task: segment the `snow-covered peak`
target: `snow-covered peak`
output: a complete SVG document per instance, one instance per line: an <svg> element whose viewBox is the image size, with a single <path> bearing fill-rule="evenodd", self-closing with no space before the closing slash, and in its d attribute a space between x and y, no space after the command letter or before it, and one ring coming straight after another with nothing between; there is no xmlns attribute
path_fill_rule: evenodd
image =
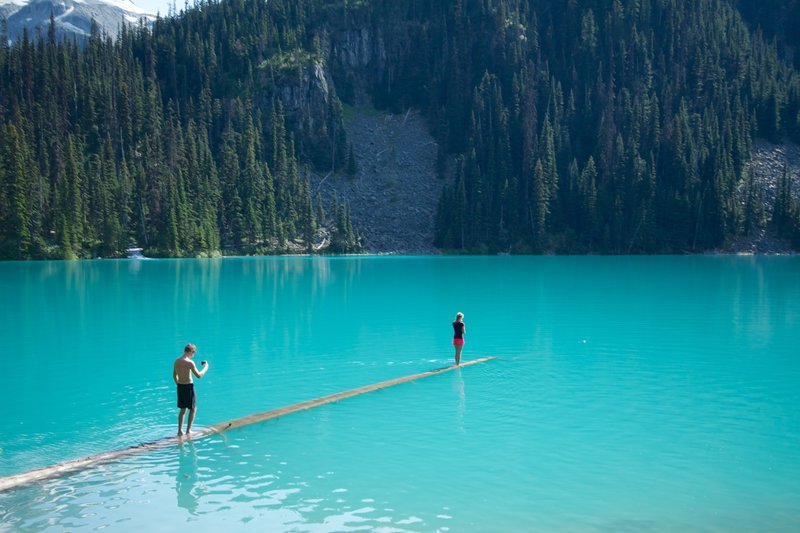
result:
<svg viewBox="0 0 800 533"><path fill-rule="evenodd" d="M115 7L123 11L131 13L150 14L148 11L138 6L130 0L72 0L73 2L81 4L104 4ZM31 3L42 2L47 2L51 0L0 0L0 6L17 6L22 7ZM65 2L59 2L63 4Z"/></svg>
<svg viewBox="0 0 800 533"><path fill-rule="evenodd" d="M55 23L57 35L70 38L74 36L80 40L90 36L92 20L107 34L115 36L122 23L137 24L143 18L146 24L156 19L156 15L138 6L132 0L0 0L0 16L6 17L8 25L8 35L11 40L18 38L26 28L31 37L46 34L52 16Z"/></svg>

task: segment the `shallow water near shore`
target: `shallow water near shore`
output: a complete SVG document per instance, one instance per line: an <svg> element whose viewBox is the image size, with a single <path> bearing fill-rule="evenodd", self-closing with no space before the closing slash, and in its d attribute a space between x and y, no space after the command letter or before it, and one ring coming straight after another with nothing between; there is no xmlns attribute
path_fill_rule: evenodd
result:
<svg viewBox="0 0 800 533"><path fill-rule="evenodd" d="M51 480L0 493L0 531L128 530L173 531L187 524L196 532L226 528L264 531L800 531L800 257L511 257L349 257L0 263L0 361L3 370L0 475L4 476L175 434L177 411L170 367L187 341L198 344L197 359L212 363L206 378L197 381L199 427L450 364L453 315L463 310L467 327L465 359L496 355L496 360L408 383Z"/></svg>

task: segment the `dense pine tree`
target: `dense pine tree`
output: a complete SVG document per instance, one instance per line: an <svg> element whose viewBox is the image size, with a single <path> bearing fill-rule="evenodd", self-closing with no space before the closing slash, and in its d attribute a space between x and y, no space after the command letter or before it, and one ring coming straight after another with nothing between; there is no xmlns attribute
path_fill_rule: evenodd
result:
<svg viewBox="0 0 800 533"><path fill-rule="evenodd" d="M314 252L321 227L330 231L329 251L350 252L359 249L347 206L336 201L326 217L320 198L312 196L305 167L356 174L355 157L342 125L343 110L335 90L349 99L365 92L377 105L397 110L415 106L426 112L439 144L436 172L446 178L436 218L436 245L456 252L597 252L630 253L699 251L721 245L738 234L771 223L776 232L798 240L797 192L788 175L781 183L774 208L766 211L760 189L746 171L753 138L800 141L800 77L783 55L798 39L785 25L799 16L799 2L632 0L372 0L354 3L337 0L215 0L146 26L125 26L115 41L96 30L85 44L57 40L53 30L32 40L27 34L11 45L0 35L0 258L115 256L132 243L142 244L150 254L177 256L221 253L273 253L290 249ZM296 118L297 86L323 68L335 81L316 121ZM366 53L368 68L353 68L352 56Z"/></svg>
<svg viewBox="0 0 800 533"><path fill-rule="evenodd" d="M529 250L632 252L697 251L719 246L757 221L737 193L747 178L744 172L753 137L759 136L776 142L800 139L798 105L799 76L758 32L750 32L731 3L715 0L684 3L666 1L614 0L606 2L502 1L462 0L440 14L443 33L438 48L446 53L432 75L441 86L425 104L452 125L445 140L451 154L464 155L464 164L443 194L437 221L437 244L447 249L473 252ZM464 205L456 200L462 187L465 193ZM437 79L435 71L449 73Z"/></svg>
<svg viewBox="0 0 800 533"><path fill-rule="evenodd" d="M115 42L95 28L85 44L57 40L52 25L47 35L32 41L27 34L11 46L3 37L0 55L0 258L119 256L131 244L142 244L150 255L184 256L223 253L276 253L287 249L310 250L317 230L327 223L335 230L335 222L315 219L318 212L297 158L310 156L298 150L277 94L281 69L310 70L319 59L312 53L307 14L316 11L297 2L240 0L203 3L177 17L157 20L152 27L124 26ZM331 92L325 163L344 167L346 143L338 98ZM277 64L285 57L295 58L290 65ZM354 240L347 250L358 249Z"/></svg>

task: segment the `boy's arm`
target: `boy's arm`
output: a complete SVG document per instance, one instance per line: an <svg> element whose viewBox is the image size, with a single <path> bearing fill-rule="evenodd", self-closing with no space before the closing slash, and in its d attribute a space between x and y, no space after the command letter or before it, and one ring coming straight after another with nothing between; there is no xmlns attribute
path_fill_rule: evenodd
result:
<svg viewBox="0 0 800 533"><path fill-rule="evenodd" d="M172 376L175 383L178 384L178 364L177 360L176 360L173 365L173 374Z"/></svg>
<svg viewBox="0 0 800 533"><path fill-rule="evenodd" d="M197 368L196 364L192 360L191 363L191 369L195 376L199 378L202 378L208 369L209 368L209 364L207 363L204 365L202 370L198 371Z"/></svg>

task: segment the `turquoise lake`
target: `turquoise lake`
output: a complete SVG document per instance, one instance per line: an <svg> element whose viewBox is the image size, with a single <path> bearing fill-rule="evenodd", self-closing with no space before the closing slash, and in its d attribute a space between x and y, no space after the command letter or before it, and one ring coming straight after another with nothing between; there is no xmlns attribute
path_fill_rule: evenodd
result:
<svg viewBox="0 0 800 533"><path fill-rule="evenodd" d="M223 531L337 531L798 532L800 521L800 256L498 257L286 257L191 260L105 260L74 262L0 262L0 477L176 434L177 418L172 362L188 341L199 346L195 361L209 360L211 370L199 381L196 428L366 385L452 364L451 321L462 310L467 328L464 360L493 355L497 359L68 475L0 493L0 531Z"/></svg>

